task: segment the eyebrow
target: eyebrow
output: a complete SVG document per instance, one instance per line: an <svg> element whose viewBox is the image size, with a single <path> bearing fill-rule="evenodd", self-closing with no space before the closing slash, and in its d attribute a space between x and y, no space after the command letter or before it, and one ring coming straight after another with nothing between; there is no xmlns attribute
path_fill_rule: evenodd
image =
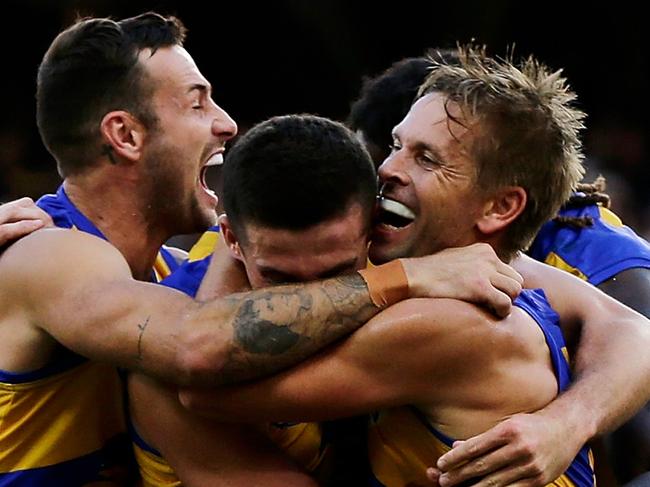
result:
<svg viewBox="0 0 650 487"><path fill-rule="evenodd" d="M318 274L318 279L323 279L337 276L347 271L356 265L357 259L358 258L354 257L333 267Z"/></svg>
<svg viewBox="0 0 650 487"><path fill-rule="evenodd" d="M323 271L316 275L313 279L325 279L337 276L349 270L355 266L358 259L355 257ZM265 277L278 281L287 282L295 282L299 281L296 277L289 273L284 272L272 267L259 266L259 273Z"/></svg>
<svg viewBox="0 0 650 487"><path fill-rule="evenodd" d="M190 93L195 90L201 92L202 94L209 95L211 92L211 87L209 84L195 83L188 88L187 93Z"/></svg>

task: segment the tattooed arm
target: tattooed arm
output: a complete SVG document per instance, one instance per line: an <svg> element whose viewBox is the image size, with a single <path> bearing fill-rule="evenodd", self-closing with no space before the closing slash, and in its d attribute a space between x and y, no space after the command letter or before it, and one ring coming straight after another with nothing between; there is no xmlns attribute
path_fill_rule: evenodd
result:
<svg viewBox="0 0 650 487"><path fill-rule="evenodd" d="M379 310L371 303L363 279L358 275L303 285L287 286L250 292L204 303L196 302L179 292L157 285L133 280L127 264L119 252L106 242L81 232L54 229L39 231L17 242L0 257L0 305L3 309L0 324L0 335L7 338L0 346L0 370L33 370L47 361L47 352L54 353L57 342L79 354L150 374L178 384L218 384L265 374L298 361L361 325Z"/></svg>
<svg viewBox="0 0 650 487"><path fill-rule="evenodd" d="M283 286L237 294L203 303L193 301L182 293L157 285L134 280L122 255L107 242L84 233L58 229L39 231L22 239L8 249L0 258L0 297L2 345L0 351L0 370L32 370L46 361L47 353L34 353L34 349L53 350L58 343L81 355L143 372L182 385L216 385L261 376L296 363L360 326L380 310L371 303L365 281L357 274L307 284ZM440 261L435 255L408 262L405 266L410 287L420 296L439 296L440 289L425 282L435 282Z"/></svg>

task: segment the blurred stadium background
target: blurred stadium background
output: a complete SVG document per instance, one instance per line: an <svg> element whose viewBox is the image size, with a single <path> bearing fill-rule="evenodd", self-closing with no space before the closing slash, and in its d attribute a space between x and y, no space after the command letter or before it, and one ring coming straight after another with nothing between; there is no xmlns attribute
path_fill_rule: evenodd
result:
<svg viewBox="0 0 650 487"><path fill-rule="evenodd" d="M595 3L490 1L441 2L404 0L397 2L367 2L348 0L280 0L260 2L108 0L5 0L0 4L3 27L0 33L3 48L0 135L0 202L24 195L35 197L55 189L58 181L53 161L41 144L34 121L34 96L36 67L53 37L79 15L113 16L119 19L152 9L162 13L178 15L190 29L186 46L214 87L214 99L234 117L243 133L247 127L272 115L305 111L341 120L346 118L351 101L357 96L364 76L373 76L401 57L421 55L427 47L450 47L472 39L487 45L491 54L505 54L507 46L515 44L515 53L522 56L533 53L552 68L562 68L579 96L580 106L588 113L586 141L588 180L601 173L607 177L614 210L639 233L650 239L650 186L648 105L650 45L646 18L632 2Z"/></svg>

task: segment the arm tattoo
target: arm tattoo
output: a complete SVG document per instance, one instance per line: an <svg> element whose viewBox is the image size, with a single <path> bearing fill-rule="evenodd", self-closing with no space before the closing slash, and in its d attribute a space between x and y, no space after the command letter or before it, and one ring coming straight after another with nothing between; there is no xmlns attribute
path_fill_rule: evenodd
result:
<svg viewBox="0 0 650 487"><path fill-rule="evenodd" d="M268 374L301 361L343 336L355 330L379 311L371 302L365 281L357 273L319 282L300 285L279 286L248 293L244 299L239 298L239 306L232 322L233 330L233 342L228 361L221 371L220 380L224 382L240 381Z"/></svg>
<svg viewBox="0 0 650 487"><path fill-rule="evenodd" d="M145 331L148 325L150 320L150 316L148 316L144 322L145 323L139 324L137 326L140 332L139 333L137 347L137 358L140 362L142 359L142 338Z"/></svg>
<svg viewBox="0 0 650 487"><path fill-rule="evenodd" d="M255 309L255 302L252 300L246 300L237 316L234 326L235 330L235 338L236 342L241 344L242 348L248 353L278 355L283 353L296 344L301 335L293 332L288 325L278 324L259 318L259 311Z"/></svg>

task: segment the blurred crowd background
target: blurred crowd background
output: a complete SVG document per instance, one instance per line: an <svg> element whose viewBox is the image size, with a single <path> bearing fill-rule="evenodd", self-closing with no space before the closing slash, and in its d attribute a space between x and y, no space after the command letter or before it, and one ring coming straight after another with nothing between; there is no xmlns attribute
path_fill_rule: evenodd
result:
<svg viewBox="0 0 650 487"><path fill-rule="evenodd" d="M53 37L79 15L126 17L149 10L178 15L189 29L186 46L213 87L215 101L230 113L244 132L249 126L272 115L300 112L344 120L365 76L373 76L403 57L421 55L428 47L451 47L471 40L487 45L491 54L503 55L514 43L516 56L534 54L552 68L562 68L579 97L579 104L588 114L585 138L589 181L599 174L606 176L613 209L639 233L650 239L650 186L648 104L650 47L646 17L630 2L575 4L568 2L523 2L511 0L448 2L402 0L395 2L366 2L350 0L197 1L89 0L5 0L0 3L2 52L0 143L0 202L25 195L35 197L54 190L59 182L53 160L41 144L36 127L34 99L36 68Z"/></svg>

